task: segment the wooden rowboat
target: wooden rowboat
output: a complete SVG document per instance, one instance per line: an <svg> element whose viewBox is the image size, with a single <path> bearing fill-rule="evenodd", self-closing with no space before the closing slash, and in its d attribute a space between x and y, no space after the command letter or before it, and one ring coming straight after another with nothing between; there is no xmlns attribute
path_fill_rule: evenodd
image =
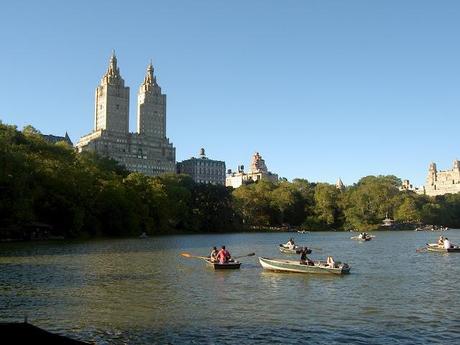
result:
<svg viewBox="0 0 460 345"><path fill-rule="evenodd" d="M206 261L207 265L212 267L215 269L239 269L241 265L242 264L238 261L231 261L227 263L225 263L213 262L209 259L204 260Z"/></svg>
<svg viewBox="0 0 460 345"><path fill-rule="evenodd" d="M276 259L261 257L259 257L259 261L261 265L264 269L273 271L282 272L310 273L319 274L344 274L349 273L351 268L348 264L339 262L335 263L334 267L330 267L325 261L315 261L314 265L310 265L302 264L298 261L280 259Z"/></svg>
<svg viewBox="0 0 460 345"><path fill-rule="evenodd" d="M442 246L440 246L436 243L430 243L432 244L427 244L427 248L426 246L427 251L434 252L447 253L456 252L460 252L460 248L459 246L455 246L448 249L447 249Z"/></svg>
<svg viewBox="0 0 460 345"><path fill-rule="evenodd" d="M280 252L287 254L300 254L301 252L305 247L295 246L294 249L289 249L291 248L286 247L282 244L280 244L279 247ZM307 247L307 254L309 254L312 252L310 248L309 250Z"/></svg>

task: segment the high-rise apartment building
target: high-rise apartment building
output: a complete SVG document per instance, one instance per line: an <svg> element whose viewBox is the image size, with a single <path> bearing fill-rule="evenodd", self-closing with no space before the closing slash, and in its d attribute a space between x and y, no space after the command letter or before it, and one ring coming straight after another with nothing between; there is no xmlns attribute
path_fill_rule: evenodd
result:
<svg viewBox="0 0 460 345"><path fill-rule="evenodd" d="M137 132L129 133L129 106L130 92L121 76L116 57L114 52L110 59L109 66L99 85L96 89L95 104L94 128L91 133L82 137L76 145L79 152L87 150L92 150L100 154L114 159L125 166L128 170L140 172L150 176L175 172L175 149L166 136L166 95L161 93L161 88L157 83L152 64L148 65L146 75L140 87L138 94Z"/></svg>

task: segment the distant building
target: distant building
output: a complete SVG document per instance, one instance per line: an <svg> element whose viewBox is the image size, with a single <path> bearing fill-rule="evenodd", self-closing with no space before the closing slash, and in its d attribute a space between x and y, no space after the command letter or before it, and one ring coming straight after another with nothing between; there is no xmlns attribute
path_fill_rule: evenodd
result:
<svg viewBox="0 0 460 345"><path fill-rule="evenodd" d="M438 171L435 163L431 163L429 167L426 183L424 187L417 191L420 194L425 194L431 196L441 195L450 193L453 194L460 192L460 160L454 160L452 169L444 171Z"/></svg>
<svg viewBox="0 0 460 345"><path fill-rule="evenodd" d="M95 100L94 128L91 133L82 137L76 145L79 152L91 150L115 160L122 164L129 170L143 173L151 176L166 173L174 173L176 169L175 158L175 149L166 136L166 95L161 93L161 88L157 83L152 64L148 65L146 75L138 93L137 122L137 133L129 133L129 87L125 86L124 81L120 74L115 54L113 52L108 68L96 90Z"/></svg>
<svg viewBox="0 0 460 345"><path fill-rule="evenodd" d="M43 138L45 140L53 144L59 142L65 142L71 146L73 146L73 144L67 132L66 131L65 136L46 135L41 134L41 135Z"/></svg>
<svg viewBox="0 0 460 345"><path fill-rule="evenodd" d="M200 183L207 183L214 184L225 185L225 173L226 169L224 161L213 160L206 157L204 148L201 148L200 153L198 158L193 157L187 160L182 161L177 163L177 172L190 175L195 182Z"/></svg>
<svg viewBox="0 0 460 345"><path fill-rule="evenodd" d="M406 179L402 181L402 185L399 188L400 191L410 191L415 192L423 195L424 187L420 188L416 187L413 186L408 179Z"/></svg>
<svg viewBox="0 0 460 345"><path fill-rule="evenodd" d="M266 180L274 182L278 181L278 175L268 171L267 167L264 160L260 154L257 151L252 158L250 169L248 173L244 173L244 166L242 165L239 166L237 172L233 172L229 170L227 175L225 184L234 188L237 188L244 184L252 182L256 182L262 180Z"/></svg>

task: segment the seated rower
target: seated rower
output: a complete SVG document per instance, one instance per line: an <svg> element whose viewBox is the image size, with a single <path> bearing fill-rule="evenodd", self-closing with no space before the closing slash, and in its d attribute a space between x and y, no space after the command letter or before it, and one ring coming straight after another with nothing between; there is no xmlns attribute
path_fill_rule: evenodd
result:
<svg viewBox="0 0 460 345"><path fill-rule="evenodd" d="M327 258L327 262L326 262L329 267L334 268L335 266L335 262L331 256L328 256Z"/></svg>
<svg viewBox="0 0 460 345"><path fill-rule="evenodd" d="M231 259L231 255L229 251L225 249L227 248L223 245L217 255L218 260L220 264L228 263Z"/></svg>
<svg viewBox="0 0 460 345"><path fill-rule="evenodd" d="M314 265L314 262L307 257L307 250L305 249L304 248L301 252L300 264L309 265Z"/></svg>
<svg viewBox="0 0 460 345"><path fill-rule="evenodd" d="M443 245L445 249L449 249L453 247L452 246L450 242L447 237L446 237L443 242Z"/></svg>
<svg viewBox="0 0 460 345"><path fill-rule="evenodd" d="M218 262L218 252L217 247L214 246L211 252L210 257L210 261L214 263L214 262Z"/></svg>
<svg viewBox="0 0 460 345"><path fill-rule="evenodd" d="M438 246L443 246L444 244L444 237L441 235L438 240Z"/></svg>
<svg viewBox="0 0 460 345"><path fill-rule="evenodd" d="M293 239L291 237L288 242L285 245L284 243L284 247L288 248L289 249L293 249L295 248L295 244Z"/></svg>

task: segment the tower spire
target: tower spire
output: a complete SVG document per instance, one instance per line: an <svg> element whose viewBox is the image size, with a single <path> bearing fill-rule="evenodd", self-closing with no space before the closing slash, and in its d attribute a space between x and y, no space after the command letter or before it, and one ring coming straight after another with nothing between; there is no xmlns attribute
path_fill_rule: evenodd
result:
<svg viewBox="0 0 460 345"><path fill-rule="evenodd" d="M158 86L156 82L156 78L154 76L154 70L152 62L152 60L150 60L149 65L148 63L146 74L143 82L141 86L142 89L143 87L145 91L149 91Z"/></svg>
<svg viewBox="0 0 460 345"><path fill-rule="evenodd" d="M106 83L120 83L122 79L121 78L119 69L117 65L117 59L115 54L115 50L113 49L110 57L109 64L107 71L104 76L102 80Z"/></svg>
<svg viewBox="0 0 460 345"><path fill-rule="evenodd" d="M117 66L117 59L115 54L115 50L112 50L112 54L110 58L109 66L108 71L109 74L114 75L119 74L119 70Z"/></svg>

